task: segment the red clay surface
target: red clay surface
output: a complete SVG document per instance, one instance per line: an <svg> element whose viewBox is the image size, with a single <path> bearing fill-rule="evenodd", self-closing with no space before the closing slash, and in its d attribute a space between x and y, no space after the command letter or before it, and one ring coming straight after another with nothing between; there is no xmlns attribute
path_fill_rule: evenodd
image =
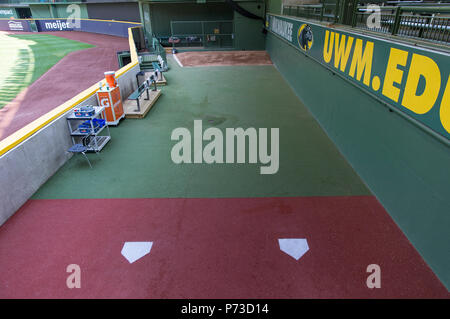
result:
<svg viewBox="0 0 450 319"><path fill-rule="evenodd" d="M248 199L128 199L42 200L30 200L0 228L0 298L7 298L240 298L449 298L449 294L374 197L355 197L252 198ZM154 241L150 254L131 264L120 254L124 241ZM277 238L307 238L310 250L298 261L280 251ZM378 264L381 268L381 289L369 289L366 285L367 274L366 269L369 264ZM81 268L81 289L68 289L66 285L68 264L78 264Z"/></svg>
<svg viewBox="0 0 450 319"><path fill-rule="evenodd" d="M193 52L187 52L177 53L176 56L183 66L222 66L245 65L271 65L272 63L270 57L266 51L195 51Z"/></svg>
<svg viewBox="0 0 450 319"><path fill-rule="evenodd" d="M118 70L116 51L129 50L128 39L119 37L92 33L67 31L45 33L91 44L97 47L69 53L48 71L23 91L12 101L0 110L0 140L10 135L94 84L102 79L105 71Z"/></svg>

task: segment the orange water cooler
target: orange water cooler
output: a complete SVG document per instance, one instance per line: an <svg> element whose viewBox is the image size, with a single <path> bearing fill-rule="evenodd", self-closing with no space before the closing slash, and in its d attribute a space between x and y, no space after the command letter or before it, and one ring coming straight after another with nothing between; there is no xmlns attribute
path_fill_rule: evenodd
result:
<svg viewBox="0 0 450 319"><path fill-rule="evenodd" d="M98 105L105 107L106 120L109 125L118 125L119 121L125 116L119 87L115 78L115 71L108 71L110 72L105 72L106 84L105 86L101 86L97 92Z"/></svg>

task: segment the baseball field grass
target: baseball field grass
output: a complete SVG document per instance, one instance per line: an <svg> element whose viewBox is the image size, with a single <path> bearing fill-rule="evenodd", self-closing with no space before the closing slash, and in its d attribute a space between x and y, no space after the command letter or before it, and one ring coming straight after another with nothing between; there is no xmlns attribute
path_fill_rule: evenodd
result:
<svg viewBox="0 0 450 319"><path fill-rule="evenodd" d="M93 45L71 40L56 36L44 34L8 34L0 31L0 109L16 97L21 91L25 89L65 56L69 53L75 51L93 47Z"/></svg>

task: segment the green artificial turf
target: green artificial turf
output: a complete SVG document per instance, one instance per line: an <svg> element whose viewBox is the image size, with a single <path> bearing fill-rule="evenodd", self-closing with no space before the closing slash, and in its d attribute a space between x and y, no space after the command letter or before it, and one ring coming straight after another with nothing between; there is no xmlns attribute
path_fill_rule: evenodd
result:
<svg viewBox="0 0 450 319"><path fill-rule="evenodd" d="M69 53L74 51L93 47L92 45L51 35L43 34L24 34L16 35L0 34L0 109L17 96L21 91L25 89L65 56Z"/></svg>
<svg viewBox="0 0 450 319"><path fill-rule="evenodd" d="M165 74L169 84L162 88L162 95L144 119L125 119L116 127L111 128L112 139L98 155L88 154L93 164L92 170L82 156L74 156L35 194L34 198L91 198L206 197L261 197L284 196L324 196L369 195L369 191L316 121L273 66L237 66L181 68L170 58L171 70ZM171 161L171 149L176 142L171 140L172 129L185 127L192 131L194 119L202 119L204 127L214 126L222 130L226 128L280 128L279 172L273 175L261 175L259 169L261 164L176 164Z"/></svg>

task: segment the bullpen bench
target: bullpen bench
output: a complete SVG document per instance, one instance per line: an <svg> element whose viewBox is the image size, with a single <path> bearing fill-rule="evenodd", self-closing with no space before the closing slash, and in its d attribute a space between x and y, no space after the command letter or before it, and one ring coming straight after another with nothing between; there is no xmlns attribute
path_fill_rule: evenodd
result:
<svg viewBox="0 0 450 319"><path fill-rule="evenodd" d="M152 62L152 66L155 71L161 72L161 69L159 64L157 63L159 62Z"/></svg>
<svg viewBox="0 0 450 319"><path fill-rule="evenodd" d="M130 100L136 100L137 105L137 109L134 111L139 112L140 110L140 104L139 100L141 96L144 92L146 92L146 96L145 100L149 100L149 93L148 91L152 83L154 83L154 91L158 90L157 89L156 82L153 76L151 76L151 77L144 81L128 98Z"/></svg>

